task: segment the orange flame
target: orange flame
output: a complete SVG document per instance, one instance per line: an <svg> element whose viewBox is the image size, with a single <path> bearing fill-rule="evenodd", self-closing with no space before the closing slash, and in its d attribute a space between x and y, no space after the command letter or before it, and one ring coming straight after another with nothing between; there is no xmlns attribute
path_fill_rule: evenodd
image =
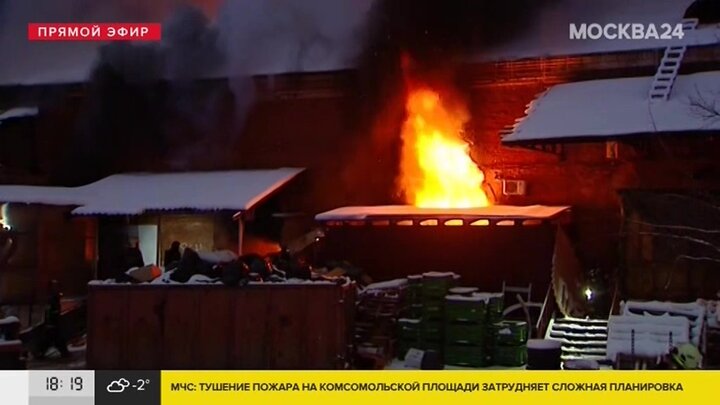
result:
<svg viewBox="0 0 720 405"><path fill-rule="evenodd" d="M470 157L470 147L461 135L464 125L469 119L468 113L462 105L451 105L442 98L438 92L428 88L419 88L410 90L406 104L407 118L403 126L402 133L403 146L402 150L399 186L409 204L426 208L467 208L489 206L490 202L482 187L484 180L484 174Z"/></svg>

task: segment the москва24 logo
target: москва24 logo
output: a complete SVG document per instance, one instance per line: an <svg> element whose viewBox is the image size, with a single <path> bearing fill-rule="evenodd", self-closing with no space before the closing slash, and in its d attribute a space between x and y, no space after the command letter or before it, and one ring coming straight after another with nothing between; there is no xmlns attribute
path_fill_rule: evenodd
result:
<svg viewBox="0 0 720 405"><path fill-rule="evenodd" d="M605 24L593 23L588 24L584 23L581 24L569 23L569 38L572 40L596 40L600 39L619 40L644 40L655 39L663 40L682 39L685 34L683 30L683 25L679 23L675 24L665 23L657 25L653 23L609 23Z"/></svg>

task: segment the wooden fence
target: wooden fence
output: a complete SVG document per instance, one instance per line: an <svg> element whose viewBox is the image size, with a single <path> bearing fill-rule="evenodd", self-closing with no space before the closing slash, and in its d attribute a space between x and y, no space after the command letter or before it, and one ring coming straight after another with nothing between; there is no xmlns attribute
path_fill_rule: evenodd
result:
<svg viewBox="0 0 720 405"><path fill-rule="evenodd" d="M348 357L354 310L355 288L318 283L293 285L285 284L253 285L239 288L211 285L150 286L146 285L93 285L89 287L87 367L91 369L335 369L343 367Z"/></svg>

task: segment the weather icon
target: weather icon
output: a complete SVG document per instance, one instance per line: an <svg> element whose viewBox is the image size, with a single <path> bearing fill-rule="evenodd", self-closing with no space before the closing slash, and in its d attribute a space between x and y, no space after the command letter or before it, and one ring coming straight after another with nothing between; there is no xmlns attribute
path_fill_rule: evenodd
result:
<svg viewBox="0 0 720 405"><path fill-rule="evenodd" d="M124 378L119 379L111 382L107 387L107 392L112 393L122 393L126 388L130 386L130 382Z"/></svg>

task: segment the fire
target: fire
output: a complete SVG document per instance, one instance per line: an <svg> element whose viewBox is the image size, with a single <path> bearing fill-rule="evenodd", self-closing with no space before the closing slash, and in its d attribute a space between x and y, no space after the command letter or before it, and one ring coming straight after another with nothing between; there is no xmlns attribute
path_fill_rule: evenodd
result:
<svg viewBox="0 0 720 405"><path fill-rule="evenodd" d="M452 105L442 98L439 93L429 88L419 88L410 90L406 103L407 118L403 126L402 133L403 146L402 151L399 185L408 203L422 208L467 208L489 206L490 202L482 187L485 175L470 157L470 146L462 137L463 126L468 120L468 112L460 105Z"/></svg>

